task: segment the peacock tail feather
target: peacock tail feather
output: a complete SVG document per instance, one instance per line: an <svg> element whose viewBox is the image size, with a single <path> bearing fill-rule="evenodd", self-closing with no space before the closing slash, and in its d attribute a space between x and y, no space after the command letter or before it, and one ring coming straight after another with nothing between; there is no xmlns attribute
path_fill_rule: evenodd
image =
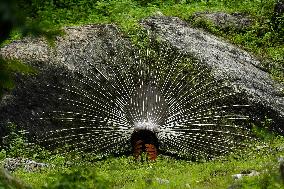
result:
<svg viewBox="0 0 284 189"><path fill-rule="evenodd" d="M158 153L171 155L188 159L199 159L203 158L210 159L217 156L223 155L248 145L248 140L254 140L248 120L251 118L246 114L249 107L242 92L227 82L211 76L210 69L203 66L188 55L183 55L173 48L160 44L159 47L154 46L144 51L134 50L131 55L115 51L111 53L105 53L104 61L99 63L93 62L84 62L89 66L79 68L71 74L65 76L67 81L64 86L52 85L48 86L60 91L58 105L51 111L44 112L38 116L44 126L46 122L52 123L52 127L45 128L41 125L42 131L36 137L36 142L52 149L59 147L67 151L90 151L104 155L115 154L126 154L132 151L137 159L143 150L149 155L149 159L156 159Z"/></svg>

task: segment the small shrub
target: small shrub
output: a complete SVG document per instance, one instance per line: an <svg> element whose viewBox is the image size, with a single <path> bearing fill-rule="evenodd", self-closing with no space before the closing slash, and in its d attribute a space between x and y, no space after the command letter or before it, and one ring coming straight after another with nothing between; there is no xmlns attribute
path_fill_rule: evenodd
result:
<svg viewBox="0 0 284 189"><path fill-rule="evenodd" d="M33 144L32 145L28 143L25 134L26 133L22 130L18 130L16 125L12 123L8 123L6 126L7 134L3 138L3 148L1 152L0 151L0 155L7 157L22 157L36 159L47 159L51 154L51 152L47 150L40 146Z"/></svg>
<svg viewBox="0 0 284 189"><path fill-rule="evenodd" d="M109 188L108 183L106 180L99 176L94 173L96 172L90 172L89 168L84 170L78 169L80 170L74 170L70 173L65 173L60 175L58 179L52 183L48 184L49 185L42 187L45 189L75 189L73 188L80 189L91 189L95 188L100 189L105 189Z"/></svg>

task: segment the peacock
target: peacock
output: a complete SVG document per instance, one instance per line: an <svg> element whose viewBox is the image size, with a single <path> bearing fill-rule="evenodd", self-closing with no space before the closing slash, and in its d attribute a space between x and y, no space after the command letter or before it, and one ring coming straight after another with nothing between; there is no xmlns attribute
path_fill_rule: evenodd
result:
<svg viewBox="0 0 284 189"><path fill-rule="evenodd" d="M250 118L247 114L249 107L241 90L227 82L217 78L213 78L209 68L204 67L191 56L183 54L177 50L165 44L151 44L148 48L138 50L134 48L125 54L114 50L110 52L105 52L101 62L85 62L88 66L79 68L71 74L66 74L65 86L49 85L49 87L58 90L62 94L57 97L58 103L53 110L45 111L38 115L38 119L42 121L41 132L36 135L35 142L52 149L59 148L66 151L84 152L88 151L107 156L113 154L127 154L132 153L136 159L142 158L142 154L146 154L147 160L155 160L159 154L168 155L192 160L209 159L227 154L235 150L245 147L251 139L254 139L249 122ZM52 127L44 128L46 122L50 123Z"/></svg>

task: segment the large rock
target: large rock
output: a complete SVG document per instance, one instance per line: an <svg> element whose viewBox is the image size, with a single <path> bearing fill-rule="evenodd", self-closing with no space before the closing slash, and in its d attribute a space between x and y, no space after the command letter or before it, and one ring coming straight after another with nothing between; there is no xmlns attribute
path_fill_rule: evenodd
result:
<svg viewBox="0 0 284 189"><path fill-rule="evenodd" d="M37 116L39 113L52 111L55 106L62 106L58 100L60 97L64 98L64 93L60 93L58 89L74 84L68 76L85 70L92 69L92 66L102 66L107 57L111 57L114 59L132 59L133 55L133 48L128 40L112 25L86 25L88 26L70 27L65 28L65 35L56 39L54 47L50 47L42 38L34 39L28 38L13 42L1 49L0 55L6 58L14 58L23 60L24 62L37 68L39 74L31 76L20 75L16 78L17 86L12 92L5 95L0 104L0 130L8 122L13 122L20 128L24 129L29 128L29 132L38 133L46 129L52 128L52 124L42 126L40 121ZM220 78L227 79L235 85L245 90L250 96L250 100L258 109L251 113L257 115L256 117L266 115L274 120L274 128L283 133L284 102L283 95L283 87L272 80L268 74L257 67L261 63L244 51L218 38L196 29L191 28L188 24L177 18L169 17L155 17L143 20L142 25L164 41L179 49L183 53L188 54L207 66L212 68L215 77Z"/></svg>
<svg viewBox="0 0 284 189"><path fill-rule="evenodd" d="M253 113L265 117L271 118L274 120L273 124L275 129L284 134L284 87L273 80L267 72L261 70L260 67L261 62L243 50L219 38L209 34L201 30L193 28L190 25L176 17L165 17L154 17L143 20L141 24L154 36L167 42L178 49L183 53L188 54L197 59L203 64L211 68L215 77L226 79L236 86L246 91L246 93L250 95L250 101L257 107L257 111Z"/></svg>
<svg viewBox="0 0 284 189"><path fill-rule="evenodd" d="M123 51L125 55L131 51L132 47L128 40L124 39L115 26L111 25L88 25L78 27L65 27L65 36L57 37L54 47L49 45L43 38L26 38L22 40L15 41L1 49L0 55L9 59L18 59L22 60L27 64L36 68L38 73L32 76L20 75L16 76L16 88L10 93L5 94L0 103L0 136L5 134L5 126L9 122L15 123L18 128L26 130L27 128L29 132L37 133L53 126L49 125L42 126L38 116L43 112L53 111L55 106L61 106L58 98L62 97L63 93L59 89L73 84L70 76L76 72L82 72L95 65L100 67L107 56L111 56L115 57L118 53Z"/></svg>
<svg viewBox="0 0 284 189"><path fill-rule="evenodd" d="M245 15L241 13L233 13L231 14L223 12L211 12L213 13L207 12L198 12L193 15L193 19L196 23L197 22L205 20L212 22L214 25L222 29L232 29L241 31L246 29L252 26L253 22L253 21L250 17Z"/></svg>

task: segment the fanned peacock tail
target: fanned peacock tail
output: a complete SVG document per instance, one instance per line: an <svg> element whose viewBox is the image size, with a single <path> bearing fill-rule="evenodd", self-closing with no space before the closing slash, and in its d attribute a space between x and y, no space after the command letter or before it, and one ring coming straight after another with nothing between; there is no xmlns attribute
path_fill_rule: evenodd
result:
<svg viewBox="0 0 284 189"><path fill-rule="evenodd" d="M253 138L251 134L249 125L246 123L249 118L246 114L247 107L240 91L233 89L227 82L218 80L211 77L210 71L194 61L191 57L180 54L178 51L164 45L142 51L134 50L131 55L115 51L111 53L107 53L100 64L89 62L87 68L78 69L71 75L66 76L68 82L63 86L49 86L60 91L59 103L54 111L44 112L40 119L44 122L52 123L53 127L43 128L41 133L37 135L37 142L51 148L60 147L67 150L84 151L90 151L106 155L111 154L124 154L133 151L136 158L143 151L149 154L150 159L155 159L157 153L167 154L190 159L211 158L222 155L247 145L246 141Z"/></svg>

